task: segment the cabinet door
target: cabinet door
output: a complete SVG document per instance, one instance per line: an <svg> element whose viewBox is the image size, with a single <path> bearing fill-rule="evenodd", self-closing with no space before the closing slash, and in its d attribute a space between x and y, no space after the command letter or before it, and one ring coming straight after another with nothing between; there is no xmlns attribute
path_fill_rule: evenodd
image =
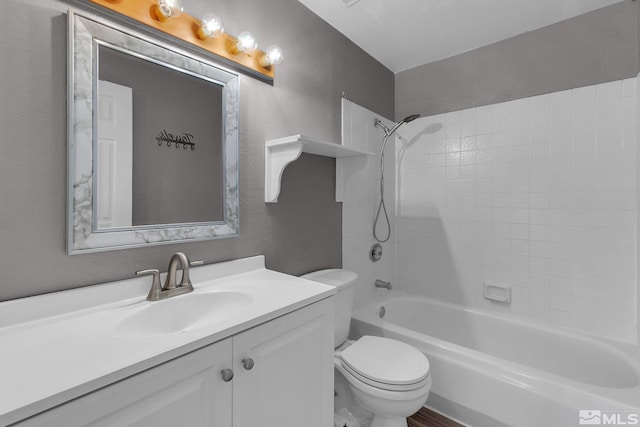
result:
<svg viewBox="0 0 640 427"><path fill-rule="evenodd" d="M126 426L145 427L174 427L178 426L201 427L230 427L232 423L232 382L223 382L219 371L229 367L233 341L229 338L126 379L19 423L18 426L67 427L83 426L102 427Z"/></svg>
<svg viewBox="0 0 640 427"><path fill-rule="evenodd" d="M234 427L325 427L333 425L333 301L332 297L239 334L233 338L234 373L233 406ZM253 359L254 364L251 370L244 366L243 360Z"/></svg>

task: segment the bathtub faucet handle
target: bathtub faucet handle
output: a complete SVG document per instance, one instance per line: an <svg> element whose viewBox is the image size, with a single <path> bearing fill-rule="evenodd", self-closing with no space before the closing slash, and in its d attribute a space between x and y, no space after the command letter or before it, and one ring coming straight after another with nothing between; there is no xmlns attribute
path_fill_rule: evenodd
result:
<svg viewBox="0 0 640 427"><path fill-rule="evenodd" d="M375 287L380 288L384 288L388 290L392 290L392 286L390 282L388 282L378 279L376 279L375 282Z"/></svg>

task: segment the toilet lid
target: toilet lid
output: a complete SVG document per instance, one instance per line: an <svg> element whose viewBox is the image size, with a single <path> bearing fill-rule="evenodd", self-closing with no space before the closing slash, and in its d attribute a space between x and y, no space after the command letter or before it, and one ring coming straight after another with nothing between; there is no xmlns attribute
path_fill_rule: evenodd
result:
<svg viewBox="0 0 640 427"><path fill-rule="evenodd" d="M371 336L364 336L340 353L341 360L346 367L362 376L378 383L394 385L407 385L421 382L430 375L429 361L424 354L408 344L393 339Z"/></svg>

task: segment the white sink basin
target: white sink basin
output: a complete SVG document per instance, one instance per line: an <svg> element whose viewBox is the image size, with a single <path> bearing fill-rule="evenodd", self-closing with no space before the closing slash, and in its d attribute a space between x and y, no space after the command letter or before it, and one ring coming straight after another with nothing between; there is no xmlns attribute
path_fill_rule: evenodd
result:
<svg viewBox="0 0 640 427"><path fill-rule="evenodd" d="M252 305L254 298L247 293L234 291L211 291L207 292L194 292L160 301L150 302L144 302L143 308L132 308L136 311L117 323L115 327L115 332L118 336L135 338L159 336L184 332L208 326L225 319L238 310Z"/></svg>

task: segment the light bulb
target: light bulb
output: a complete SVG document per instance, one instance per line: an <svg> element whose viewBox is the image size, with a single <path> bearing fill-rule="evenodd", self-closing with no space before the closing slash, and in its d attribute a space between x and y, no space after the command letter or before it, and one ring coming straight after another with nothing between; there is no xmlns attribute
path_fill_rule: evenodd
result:
<svg viewBox="0 0 640 427"><path fill-rule="evenodd" d="M184 8L181 0L158 0L157 8L158 13L155 14L155 17L159 20L163 21L169 18L174 18L180 16L182 13Z"/></svg>
<svg viewBox="0 0 640 427"><path fill-rule="evenodd" d="M198 32L198 37L202 39L209 37L215 38L220 36L224 31L223 24L221 18L217 15L212 13L208 13L203 16L201 21L201 25Z"/></svg>
<svg viewBox="0 0 640 427"><path fill-rule="evenodd" d="M272 65L276 65L282 63L284 59L283 51L280 47L276 45L272 45L267 48L264 55L260 59L260 63L263 67L267 67Z"/></svg>
<svg viewBox="0 0 640 427"><path fill-rule="evenodd" d="M250 53L257 49L257 42L253 34L247 31L243 31L238 35L236 47L238 53L242 52Z"/></svg>

